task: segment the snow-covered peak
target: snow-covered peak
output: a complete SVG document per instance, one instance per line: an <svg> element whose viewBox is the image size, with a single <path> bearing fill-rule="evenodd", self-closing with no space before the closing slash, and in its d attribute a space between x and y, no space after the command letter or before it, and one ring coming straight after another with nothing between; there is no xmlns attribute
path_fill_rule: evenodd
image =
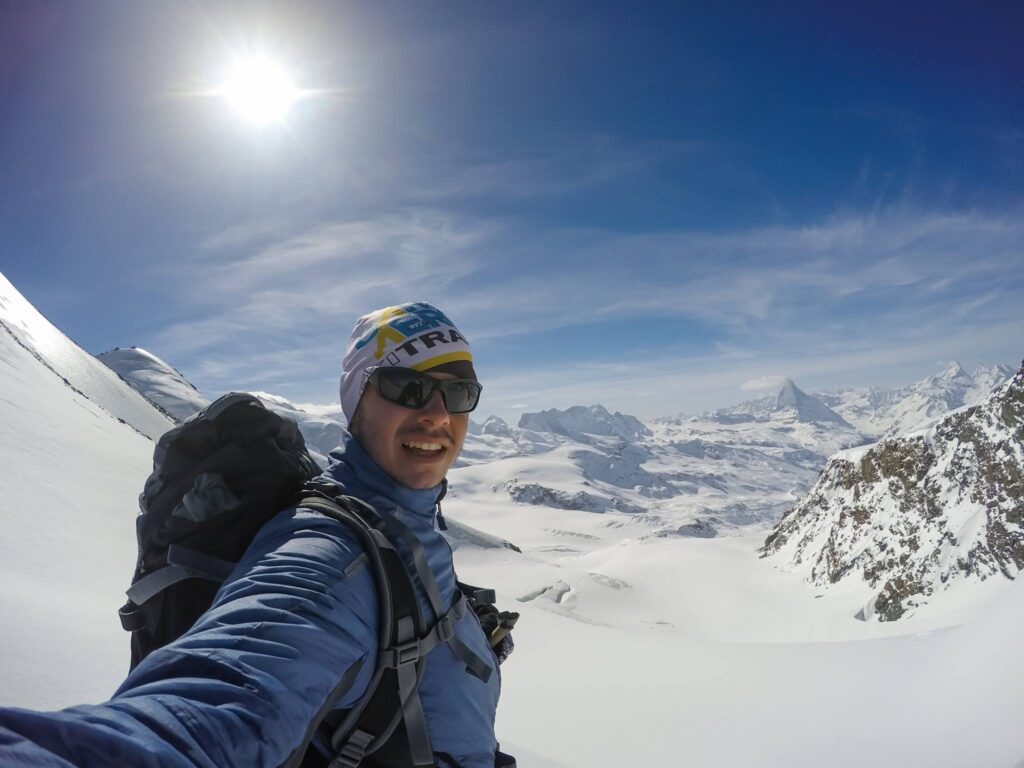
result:
<svg viewBox="0 0 1024 768"><path fill-rule="evenodd" d="M959 388L973 388L974 382L970 375L958 361L952 361L936 374L914 385L919 390L935 389L940 390L951 390Z"/></svg>
<svg viewBox="0 0 1024 768"><path fill-rule="evenodd" d="M170 365L155 355L140 347L118 348L96 355L98 359L132 386L137 391L176 420L182 422L206 406L208 402L184 376Z"/></svg>
<svg viewBox="0 0 1024 768"><path fill-rule="evenodd" d="M995 389L1008 381L1014 376L1015 372L1012 367L1004 364L996 364L994 365L978 365L970 375L972 385L965 394L965 405L980 401Z"/></svg>
<svg viewBox="0 0 1024 768"><path fill-rule="evenodd" d="M321 467L326 466L326 455L341 443L344 431L339 414L315 414L283 397L263 392L257 391L252 393L262 401L266 407L283 417L288 418L296 422L309 450Z"/></svg>
<svg viewBox="0 0 1024 768"><path fill-rule="evenodd" d="M485 434L494 435L502 437L511 437L512 433L510 426L504 420L497 416L493 415L487 418L479 428L479 434Z"/></svg>
<svg viewBox="0 0 1024 768"><path fill-rule="evenodd" d="M779 407L797 407L804 394L799 390L791 379L786 378L776 396L776 402Z"/></svg>
<svg viewBox="0 0 1024 768"><path fill-rule="evenodd" d="M818 398L804 392L791 379L785 378L776 395L745 402L733 407L715 411L709 416L729 421L745 417L761 420L786 420L813 423L849 426L845 420Z"/></svg>
<svg viewBox="0 0 1024 768"><path fill-rule="evenodd" d="M954 360L949 362L946 366L938 375L939 378L949 380L961 378L969 378L968 373L958 361Z"/></svg>
<svg viewBox="0 0 1024 768"><path fill-rule="evenodd" d="M651 434L648 428L635 417L617 412L612 414L602 405L574 406L564 410L552 409L534 413L526 413L521 416L518 428L542 432L548 432L576 438L581 438L586 435L614 437L629 441L633 441Z"/></svg>
<svg viewBox="0 0 1024 768"><path fill-rule="evenodd" d="M209 401L173 367L152 353L138 347L118 348L99 355L98 359L108 366L141 395L171 415L179 422L184 421L208 405ZM339 410L319 408L317 413L294 403L280 396L264 392L256 391L252 393L262 401L266 407L280 415L296 422L313 457L322 466L326 466L326 455L341 442L343 428Z"/></svg>

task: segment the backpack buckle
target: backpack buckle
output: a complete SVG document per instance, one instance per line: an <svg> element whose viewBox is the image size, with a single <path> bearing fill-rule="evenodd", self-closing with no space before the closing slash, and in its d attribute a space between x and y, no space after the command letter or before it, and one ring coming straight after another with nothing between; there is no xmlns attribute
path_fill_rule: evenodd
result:
<svg viewBox="0 0 1024 768"><path fill-rule="evenodd" d="M414 664L420 659L420 644L419 640L414 640L395 646L394 648L382 650L379 656L379 663L387 667L397 669L405 666L409 664Z"/></svg>
<svg viewBox="0 0 1024 768"><path fill-rule="evenodd" d="M372 742L374 737L367 732L357 729L340 749L335 758L330 764L329 768L359 768L367 749Z"/></svg>
<svg viewBox="0 0 1024 768"><path fill-rule="evenodd" d="M453 622L450 615L446 615L437 622L436 627L437 636L442 643L448 643L455 635Z"/></svg>

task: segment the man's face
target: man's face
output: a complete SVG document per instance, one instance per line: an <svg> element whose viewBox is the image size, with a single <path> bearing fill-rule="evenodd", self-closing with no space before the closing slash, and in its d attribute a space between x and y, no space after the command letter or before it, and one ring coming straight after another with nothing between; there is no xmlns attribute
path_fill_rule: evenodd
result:
<svg viewBox="0 0 1024 768"><path fill-rule="evenodd" d="M379 466L401 485L414 489L430 488L439 484L461 449L468 428L469 414L448 414L440 392L435 392L431 399L423 408L416 410L393 404L381 398L372 385L366 385L350 427L350 431ZM437 380L456 378L448 373L427 373Z"/></svg>

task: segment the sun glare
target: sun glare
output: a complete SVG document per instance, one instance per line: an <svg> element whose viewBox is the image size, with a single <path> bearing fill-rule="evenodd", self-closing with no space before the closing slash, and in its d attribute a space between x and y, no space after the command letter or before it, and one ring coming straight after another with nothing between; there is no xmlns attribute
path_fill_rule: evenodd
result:
<svg viewBox="0 0 1024 768"><path fill-rule="evenodd" d="M228 102L239 115L254 124L259 125L282 122L300 94L289 75L279 63L264 57L260 56L239 59L235 61L221 90Z"/></svg>

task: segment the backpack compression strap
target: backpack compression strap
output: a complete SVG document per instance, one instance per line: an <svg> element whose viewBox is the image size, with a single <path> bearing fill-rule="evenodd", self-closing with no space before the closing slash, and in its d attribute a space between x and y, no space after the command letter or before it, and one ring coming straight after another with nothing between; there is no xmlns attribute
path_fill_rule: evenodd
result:
<svg viewBox="0 0 1024 768"><path fill-rule="evenodd" d="M168 548L167 559L168 565L139 579L125 592L130 602L119 610L122 626L129 632L146 625L142 619L136 620L142 613L137 609L161 591L178 582L190 578L203 578L211 581L220 582L227 580L237 564L207 555L172 543Z"/></svg>

